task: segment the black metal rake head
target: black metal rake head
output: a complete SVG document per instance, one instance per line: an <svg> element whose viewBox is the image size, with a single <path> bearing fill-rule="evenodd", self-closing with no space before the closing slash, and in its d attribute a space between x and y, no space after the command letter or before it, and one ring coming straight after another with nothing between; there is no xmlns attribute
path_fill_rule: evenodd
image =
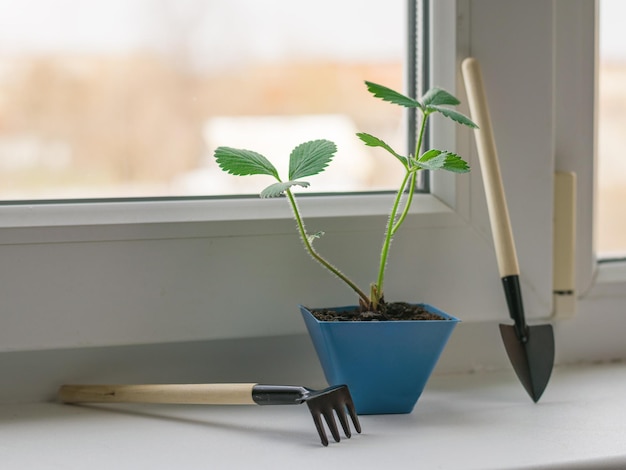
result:
<svg viewBox="0 0 626 470"><path fill-rule="evenodd" d="M306 395L302 398L309 408L322 443L325 447L329 443L326 432L323 425L322 415L336 443L340 441L340 434L334 416L336 414L346 437L350 439L351 435L350 426L348 420L349 415L357 434L361 432L361 428L349 390L346 385L337 385L318 391L307 389Z"/></svg>

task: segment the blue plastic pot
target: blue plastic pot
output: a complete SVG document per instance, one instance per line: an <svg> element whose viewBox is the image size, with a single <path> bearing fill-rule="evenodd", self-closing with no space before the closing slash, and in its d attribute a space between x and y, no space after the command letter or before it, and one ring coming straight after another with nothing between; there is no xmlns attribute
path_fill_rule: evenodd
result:
<svg viewBox="0 0 626 470"><path fill-rule="evenodd" d="M440 315L447 320L361 322L340 322L318 321L305 306L299 307L316 350L326 378L330 385L348 384L358 414L386 414L409 413L413 410L451 334L459 320L427 304L422 304L427 310ZM355 306L332 308L339 311L351 309Z"/></svg>

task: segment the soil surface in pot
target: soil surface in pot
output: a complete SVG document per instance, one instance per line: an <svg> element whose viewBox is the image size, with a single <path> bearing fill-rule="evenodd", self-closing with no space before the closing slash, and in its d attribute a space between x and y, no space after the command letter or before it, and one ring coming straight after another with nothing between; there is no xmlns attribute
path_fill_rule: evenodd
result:
<svg viewBox="0 0 626 470"><path fill-rule="evenodd" d="M380 311L369 311L361 309L357 307L353 310L337 311L330 309L309 309L316 319L320 321L390 321L413 320L448 320L448 318L443 317L434 313L430 312L420 305L414 305L402 302L390 302L382 305Z"/></svg>

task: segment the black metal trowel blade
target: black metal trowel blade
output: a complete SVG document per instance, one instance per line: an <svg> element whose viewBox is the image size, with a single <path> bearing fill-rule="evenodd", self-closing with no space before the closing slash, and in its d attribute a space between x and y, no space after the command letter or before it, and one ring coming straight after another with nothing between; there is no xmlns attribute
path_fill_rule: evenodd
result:
<svg viewBox="0 0 626 470"><path fill-rule="evenodd" d="M504 345L511 363L521 383L534 402L538 401L546 388L550 378L554 361L555 345L552 325L527 326L525 340L520 340L513 325L500 324L500 330Z"/></svg>

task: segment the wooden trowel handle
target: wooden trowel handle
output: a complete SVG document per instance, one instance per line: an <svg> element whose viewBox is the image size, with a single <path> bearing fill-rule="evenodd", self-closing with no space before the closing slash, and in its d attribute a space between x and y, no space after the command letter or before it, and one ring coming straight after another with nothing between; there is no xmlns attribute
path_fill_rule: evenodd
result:
<svg viewBox="0 0 626 470"><path fill-rule="evenodd" d="M519 275L519 268L506 200L502 182L498 158L480 66L476 58L466 58L461 65L472 119L479 127L475 132L479 159L483 177L486 197L500 276L503 278L512 275Z"/></svg>
<svg viewBox="0 0 626 470"><path fill-rule="evenodd" d="M67 403L157 403L188 404L226 405L255 404L251 394L256 384L245 383L243 384L157 384L135 385L64 385L59 389L58 396L60 401Z"/></svg>

